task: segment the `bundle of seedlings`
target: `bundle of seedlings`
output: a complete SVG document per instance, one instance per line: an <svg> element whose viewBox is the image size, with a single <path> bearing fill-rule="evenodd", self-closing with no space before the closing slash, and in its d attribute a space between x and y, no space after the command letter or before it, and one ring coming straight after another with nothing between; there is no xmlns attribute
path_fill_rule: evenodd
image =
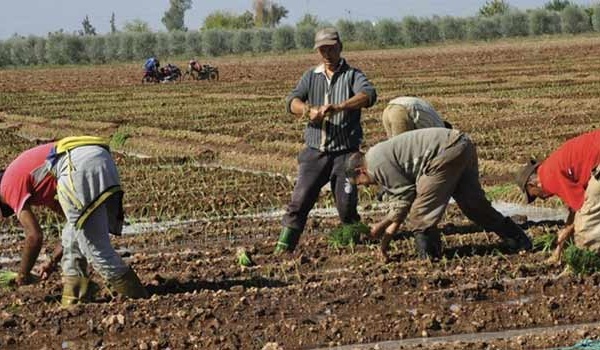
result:
<svg viewBox="0 0 600 350"><path fill-rule="evenodd" d="M237 254L238 263L240 266L249 267L256 265L255 264L252 260L249 254L244 248L241 247L237 249Z"/></svg>
<svg viewBox="0 0 600 350"><path fill-rule="evenodd" d="M576 244L571 244L565 249L563 257L564 261L571 270L578 275L588 275L600 271L600 256L593 252L588 250L579 248L574 245Z"/></svg>
<svg viewBox="0 0 600 350"><path fill-rule="evenodd" d="M367 235L371 232L369 226L359 222L359 223L350 224L346 224L339 227L330 232L328 239L329 246L336 249L348 246L352 247L360 241L361 235Z"/></svg>
<svg viewBox="0 0 600 350"><path fill-rule="evenodd" d="M539 250L546 253L553 251L557 244L557 235L553 233L546 233L546 234L534 236L533 241L534 249Z"/></svg>
<svg viewBox="0 0 600 350"><path fill-rule="evenodd" d="M7 288L13 286L14 286L15 283L18 275L18 273L11 271L0 271L0 288Z"/></svg>
<svg viewBox="0 0 600 350"><path fill-rule="evenodd" d="M16 280L18 276L18 273L13 271L1 270L0 273L0 288L2 289L7 288L11 288L16 286ZM40 281L40 277L34 274L31 274L31 278L30 283L36 283Z"/></svg>

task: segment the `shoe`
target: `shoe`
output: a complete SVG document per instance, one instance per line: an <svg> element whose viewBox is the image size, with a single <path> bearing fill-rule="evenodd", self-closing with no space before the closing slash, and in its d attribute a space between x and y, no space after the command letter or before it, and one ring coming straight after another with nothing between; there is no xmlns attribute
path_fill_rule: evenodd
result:
<svg viewBox="0 0 600 350"><path fill-rule="evenodd" d="M130 267L126 273L120 277L113 279L108 280L110 287L111 291L116 292L124 296L135 299L143 298L147 298L149 295L147 291L139 279L136 273Z"/></svg>
<svg viewBox="0 0 600 350"><path fill-rule="evenodd" d="M440 231L436 228L431 228L424 231L418 231L414 233L415 239L415 244L418 255L420 259L428 259L437 260L442 257L442 249L441 236Z"/></svg>
<svg viewBox="0 0 600 350"><path fill-rule="evenodd" d="M533 249L533 245L531 241L522 228L515 223L509 218L505 218L502 226L500 229L496 230L496 234L502 239L504 244L512 251L519 251L523 250L528 251Z"/></svg>
<svg viewBox="0 0 600 350"><path fill-rule="evenodd" d="M63 291L61 299L61 306L66 307L77 304L88 302L88 293L89 279L85 277L75 276L63 276L62 279L63 287Z"/></svg>
<svg viewBox="0 0 600 350"><path fill-rule="evenodd" d="M281 232L273 254L280 254L284 252L293 252L298 244L300 236L302 232L301 230L291 228L287 227L284 227Z"/></svg>

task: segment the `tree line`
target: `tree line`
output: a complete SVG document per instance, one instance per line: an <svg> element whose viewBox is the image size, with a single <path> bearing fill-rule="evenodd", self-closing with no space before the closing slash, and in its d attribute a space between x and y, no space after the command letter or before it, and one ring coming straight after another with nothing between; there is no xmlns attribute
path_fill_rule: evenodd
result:
<svg viewBox="0 0 600 350"><path fill-rule="evenodd" d="M83 30L76 33L67 33L61 30L44 36L16 36L0 42L0 66L20 66L42 64L56 64L103 63L121 61L141 60L150 56L167 57L192 57L250 53L281 52L297 49L312 49L314 34L320 27L332 25L336 26L345 44L363 48L409 47L438 42L472 40L491 40L499 38L552 34L576 34L594 31L600 32L600 4L587 8L575 5L565 0L551 0L544 7L525 11L511 8L504 0L489 0L481 7L477 16L469 17L434 16L421 18L408 16L400 20L384 19L376 22L341 19L334 23L321 22L316 16L307 14L294 26L286 25L278 26L279 20L287 15L287 10L273 2L265 0L254 0L254 13L245 13L238 15L219 12L208 16L200 30L185 30L182 14L191 6L191 0L171 0L171 6L162 19L169 32L151 32L145 22L135 21L127 23L122 31L116 31L114 13L111 19L111 33L99 36L87 16L82 23Z"/></svg>

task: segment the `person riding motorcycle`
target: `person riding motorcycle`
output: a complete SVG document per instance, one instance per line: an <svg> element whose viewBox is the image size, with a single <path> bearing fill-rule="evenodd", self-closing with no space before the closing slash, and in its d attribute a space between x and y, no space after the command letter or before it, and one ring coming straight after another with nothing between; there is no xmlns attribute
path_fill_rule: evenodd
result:
<svg viewBox="0 0 600 350"><path fill-rule="evenodd" d="M160 64L159 60L155 57L151 57L146 60L146 61L144 65L145 73L146 74L150 76L159 80L160 80L160 76L159 72Z"/></svg>
<svg viewBox="0 0 600 350"><path fill-rule="evenodd" d="M199 74L202 70L202 66L200 64L197 60L193 59L194 60L190 60L188 64L188 72L193 73L191 72L195 72Z"/></svg>

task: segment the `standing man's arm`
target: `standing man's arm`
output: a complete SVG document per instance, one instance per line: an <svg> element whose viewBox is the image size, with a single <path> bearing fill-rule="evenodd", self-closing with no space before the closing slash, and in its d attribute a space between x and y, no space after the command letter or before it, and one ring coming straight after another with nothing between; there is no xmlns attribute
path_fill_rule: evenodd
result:
<svg viewBox="0 0 600 350"><path fill-rule="evenodd" d="M303 117L305 110L305 106L309 106L306 102L308 99L310 87L310 77L311 71L306 71L296 86L292 91L286 98L286 108L288 112L295 115L299 117Z"/></svg>
<svg viewBox="0 0 600 350"><path fill-rule="evenodd" d="M36 217L32 211L30 205L26 203L18 215L18 219L22 226L25 232L25 241L23 246L19 273L16 281L18 285L23 285L31 282L31 271L39 255L43 241L43 233Z"/></svg>

